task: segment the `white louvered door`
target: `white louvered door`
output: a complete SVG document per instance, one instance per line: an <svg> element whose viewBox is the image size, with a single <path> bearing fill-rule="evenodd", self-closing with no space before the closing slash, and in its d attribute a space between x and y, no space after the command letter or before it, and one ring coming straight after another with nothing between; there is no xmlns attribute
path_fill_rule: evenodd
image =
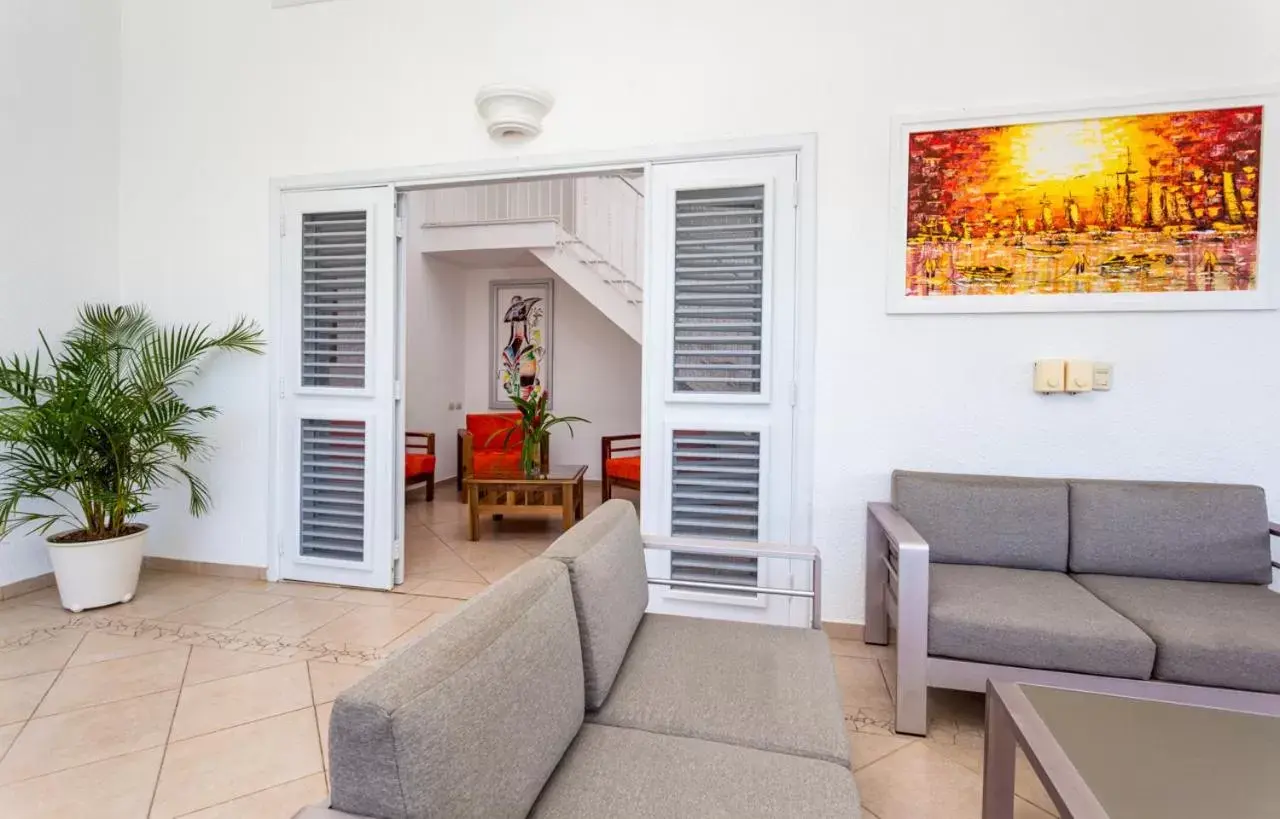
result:
<svg viewBox="0 0 1280 819"><path fill-rule="evenodd" d="M797 247L796 156L771 156L653 166L649 182L650 266L646 297L642 519L645 533L669 537L790 543ZM748 586L801 587L785 561L688 553L650 553L650 572L677 579L718 581ZM807 614L784 597L654 588L650 610L785 623Z"/></svg>
<svg viewBox="0 0 1280 819"><path fill-rule="evenodd" d="M402 448L397 446L395 381L397 374L395 191L388 187L284 194L283 203L278 385L277 513L281 578L388 590L393 584L396 467Z"/></svg>

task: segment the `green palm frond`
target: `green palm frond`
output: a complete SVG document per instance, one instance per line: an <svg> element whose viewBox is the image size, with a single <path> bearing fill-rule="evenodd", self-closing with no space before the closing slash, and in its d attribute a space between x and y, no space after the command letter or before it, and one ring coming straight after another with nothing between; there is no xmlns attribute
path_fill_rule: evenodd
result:
<svg viewBox="0 0 1280 819"><path fill-rule="evenodd" d="M198 432L199 423L217 417L217 407L190 405L178 391L193 380L207 356L220 351L260 353L263 349L262 333L254 322L242 317L217 335L204 325L160 326L142 306L87 305L80 309L76 326L65 335L57 352L41 333L41 351L0 359L0 465L0 536L28 526L39 533L61 524L88 531L95 539L121 535L131 519L155 508L147 499L153 490L173 482L185 482L189 489L189 509L194 516L207 512L211 501L208 487L187 465L211 451L206 438Z"/></svg>

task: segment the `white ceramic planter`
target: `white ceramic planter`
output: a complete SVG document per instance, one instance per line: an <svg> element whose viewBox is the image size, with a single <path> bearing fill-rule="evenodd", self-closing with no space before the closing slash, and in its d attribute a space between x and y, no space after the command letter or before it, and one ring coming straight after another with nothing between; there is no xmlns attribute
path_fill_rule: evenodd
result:
<svg viewBox="0 0 1280 819"><path fill-rule="evenodd" d="M147 531L145 525L142 530L119 538L81 543L56 543L46 539L61 601L64 608L77 613L87 609L131 601L136 591Z"/></svg>

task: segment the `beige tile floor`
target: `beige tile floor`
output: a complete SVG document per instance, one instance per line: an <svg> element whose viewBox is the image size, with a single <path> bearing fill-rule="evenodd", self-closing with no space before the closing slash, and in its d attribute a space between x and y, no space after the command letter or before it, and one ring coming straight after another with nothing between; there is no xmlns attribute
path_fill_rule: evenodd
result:
<svg viewBox="0 0 1280 819"><path fill-rule="evenodd" d="M465 540L465 510L443 486L434 503L412 502L407 513L407 580L394 594L302 584L279 584L147 571L135 602L76 616L62 610L51 588L0 603L0 813L7 819L84 816L105 819L179 818L282 819L326 794L328 760L324 739L334 698L392 654L443 621L464 600L541 552L559 533L558 523L537 521L485 522L484 538L476 544ZM900 738L891 733L891 651L833 638L832 645L865 813L872 819L975 819L979 816L982 704L980 696L936 695L929 739ZM1018 818L1043 819L1052 806L1025 765L1019 772Z"/></svg>

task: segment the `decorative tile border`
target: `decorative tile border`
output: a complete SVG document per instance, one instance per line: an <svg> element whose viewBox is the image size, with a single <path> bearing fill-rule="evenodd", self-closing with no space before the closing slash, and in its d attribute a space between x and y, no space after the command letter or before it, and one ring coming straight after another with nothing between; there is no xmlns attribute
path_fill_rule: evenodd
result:
<svg viewBox="0 0 1280 819"><path fill-rule="evenodd" d="M0 640L0 659L8 651L42 642L68 630L94 632L194 646L205 646L227 650L354 665L376 666L395 652L384 649L341 643L326 643L305 638L262 634L227 628L213 628L148 619L87 613L72 616L65 624L36 629Z"/></svg>

